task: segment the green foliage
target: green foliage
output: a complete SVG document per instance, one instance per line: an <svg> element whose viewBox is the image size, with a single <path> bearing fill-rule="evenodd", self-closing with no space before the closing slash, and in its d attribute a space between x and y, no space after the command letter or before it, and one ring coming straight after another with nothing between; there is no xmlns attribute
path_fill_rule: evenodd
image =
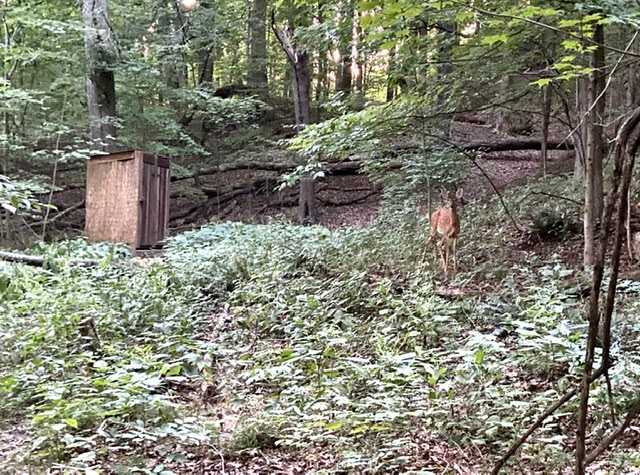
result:
<svg viewBox="0 0 640 475"><path fill-rule="evenodd" d="M78 242L49 247L49 255L73 254L74 258L106 256L105 265L89 270L62 267L54 273L13 266L0 268L0 315L0 391L2 398L0 413L14 417L20 414L30 417L32 430L35 434L28 452L31 462L71 459L76 468L103 463L108 454L104 447L118 446L126 452L150 439L162 443L193 444L208 443L215 435L205 422L183 416L174 399L176 389L196 378L207 377L208 371L202 350L192 335L204 316L198 305L206 303L198 289L179 282L174 272L161 263L142 268L127 264L108 265L117 249L89 247Z"/></svg>
<svg viewBox="0 0 640 475"><path fill-rule="evenodd" d="M415 211L401 208L385 210L374 228L330 231L319 227L218 225L182 234L169 241L165 260L135 265L120 248L89 246L80 240L33 250L62 260L65 256L101 258L103 264L95 269L69 268L61 261L54 272L0 264L0 387L4 417L29 416L30 464L64 460L76 467L112 467L108 452L118 446L120 467L149 467L149 459L133 457L151 442L159 448L151 458L173 467L163 453L199 453L191 445L214 447L229 457L258 450L304 454L310 450L331 451L333 470L395 472L439 466L416 455L425 436L466 453L496 454L574 380L582 356L585 326L575 275L554 259L527 257L527 265L507 259L509 230L494 227L502 218L497 201L462 209L463 229L459 252L461 272L455 283L466 290L489 284L500 292L470 292L456 300L441 298L433 277L437 263L430 258L421 263L427 227L415 221ZM571 421L572 407L537 432L534 445L525 449L524 457L562 467L571 442L557 430ZM638 372L634 354L616 349L611 381L620 391L615 403L623 407L632 397ZM640 330L635 304L629 304L615 328L617 338L632 341ZM195 409L189 400L196 387L217 387L212 409ZM523 219L539 195L507 193L508 205ZM219 435L210 425L211 415L222 411L240 421ZM594 386L594 404L606 408L605 388ZM531 184L531 189L568 186L569 180ZM608 424L603 412L594 411L596 427ZM467 463L471 471L480 471L490 460ZM640 289L627 282L623 290L634 297ZM571 202L563 210L571 217Z"/></svg>
<svg viewBox="0 0 640 475"><path fill-rule="evenodd" d="M0 216L4 213L8 213L13 215L18 214L23 214L28 215L36 213L45 206L34 197L34 192L41 191L40 187L33 183L22 181L12 181L7 177L0 175Z"/></svg>
<svg viewBox="0 0 640 475"><path fill-rule="evenodd" d="M579 224L573 216L570 217L551 208L540 208L535 211L531 218L530 230L537 236L544 240L547 239L560 239L568 237L579 229Z"/></svg>

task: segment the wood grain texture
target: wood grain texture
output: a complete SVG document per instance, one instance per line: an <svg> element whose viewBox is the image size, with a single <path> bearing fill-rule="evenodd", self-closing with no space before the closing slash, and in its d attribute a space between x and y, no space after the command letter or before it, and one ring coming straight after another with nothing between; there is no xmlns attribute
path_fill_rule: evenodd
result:
<svg viewBox="0 0 640 475"><path fill-rule="evenodd" d="M170 162L167 158L154 156L140 151L128 151L93 158L88 162L87 175L87 188L85 233L90 241L103 241L125 243L135 249L153 247L165 238L167 230L169 207Z"/></svg>

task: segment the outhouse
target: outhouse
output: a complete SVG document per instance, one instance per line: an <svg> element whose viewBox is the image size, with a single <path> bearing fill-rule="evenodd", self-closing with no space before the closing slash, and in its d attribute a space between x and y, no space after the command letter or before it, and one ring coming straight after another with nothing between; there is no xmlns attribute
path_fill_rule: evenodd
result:
<svg viewBox="0 0 640 475"><path fill-rule="evenodd" d="M170 162L168 158L136 150L92 156L87 166L85 234L90 241L105 241L129 244L134 249L142 249L156 247L166 236L169 214Z"/></svg>

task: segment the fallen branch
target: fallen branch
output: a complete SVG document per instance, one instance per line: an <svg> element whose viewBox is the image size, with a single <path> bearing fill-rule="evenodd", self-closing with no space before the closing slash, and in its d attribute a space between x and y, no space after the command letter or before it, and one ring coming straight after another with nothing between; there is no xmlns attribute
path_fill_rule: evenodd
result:
<svg viewBox="0 0 640 475"><path fill-rule="evenodd" d="M297 167L304 164L296 162L275 162L253 161L246 161L229 164L224 164L214 167L200 170L188 175L176 177L175 175L170 178L172 182L194 179L198 177L213 175L220 173L243 170L262 171L267 171L283 173L294 170ZM333 175L348 175L358 173L364 162L361 160L347 160L349 161L325 163L321 166ZM387 165L387 169L392 170L401 168L402 164L398 162L394 162Z"/></svg>
<svg viewBox="0 0 640 475"><path fill-rule="evenodd" d="M545 420L557 411L561 407L578 394L580 387L576 387L565 394L555 403L551 406L540 416L519 439L515 441L502 458L496 463L491 471L492 475L497 475L506 463L539 427L541 427ZM590 382L593 382L605 373L605 367L601 366L598 370L591 375Z"/></svg>
<svg viewBox="0 0 640 475"><path fill-rule="evenodd" d="M535 138L533 139L514 139L485 142L474 142L457 145L462 149L468 151L497 152L502 151L535 150L541 150L543 141L542 138ZM561 141L547 141L547 150L572 150L574 145Z"/></svg>
<svg viewBox="0 0 640 475"><path fill-rule="evenodd" d="M599 445L588 454L585 460L585 464L588 465L594 461L608 449L611 444L621 436L630 425L633 420L640 415L640 400L636 400L627 414L624 421L617 427L606 437L601 441Z"/></svg>
<svg viewBox="0 0 640 475"><path fill-rule="evenodd" d="M34 256L22 254L0 251L0 260L11 262L24 264L37 267L44 267L48 260L46 258L39 256ZM87 259L68 260L68 264L72 266L83 267L93 267L98 265L100 261Z"/></svg>
<svg viewBox="0 0 640 475"><path fill-rule="evenodd" d="M49 224L53 223L65 216L71 213L84 207L86 202L83 199L81 202L77 203L62 211L47 221ZM34 226L40 225L44 224L44 221L40 221L32 224Z"/></svg>
<svg viewBox="0 0 640 475"><path fill-rule="evenodd" d="M364 195L350 200L338 202L339 201L334 201L330 199L324 199L318 196L316 198L319 202L326 206L345 206L359 203L365 201L372 196L377 194L377 191L372 191Z"/></svg>
<svg viewBox="0 0 640 475"><path fill-rule="evenodd" d="M563 200L570 202L578 206L582 207L583 203L573 199L559 195L556 194L539 191L534 190L530 193L533 195L541 195Z"/></svg>

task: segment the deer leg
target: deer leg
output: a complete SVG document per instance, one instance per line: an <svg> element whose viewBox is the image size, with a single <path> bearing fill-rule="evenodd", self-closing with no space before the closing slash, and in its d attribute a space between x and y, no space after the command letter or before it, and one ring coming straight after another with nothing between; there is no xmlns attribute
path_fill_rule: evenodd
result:
<svg viewBox="0 0 640 475"><path fill-rule="evenodd" d="M448 271L449 249L449 243L447 240L443 240L442 245L442 263L445 279L448 279Z"/></svg>

